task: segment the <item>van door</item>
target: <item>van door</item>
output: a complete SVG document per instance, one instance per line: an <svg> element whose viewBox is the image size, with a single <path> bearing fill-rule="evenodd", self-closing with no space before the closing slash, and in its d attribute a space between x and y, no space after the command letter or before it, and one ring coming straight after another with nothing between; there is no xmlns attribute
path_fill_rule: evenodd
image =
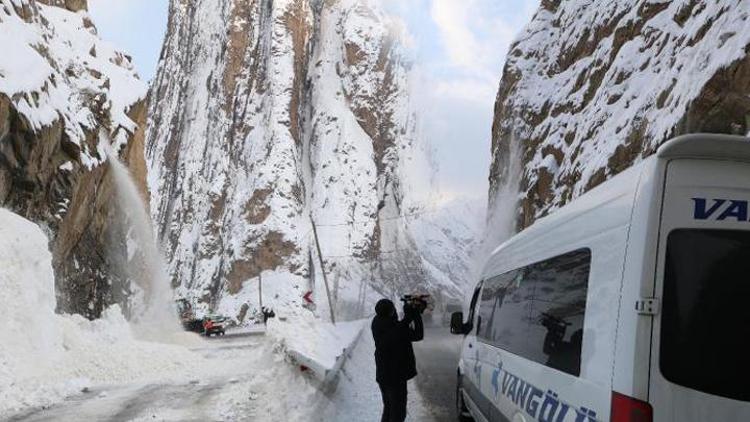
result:
<svg viewBox="0 0 750 422"><path fill-rule="evenodd" d="M654 408L654 421L696 422L703 421L750 421L750 303L750 228L748 204L750 200L750 163L714 160L676 159L667 164L654 293L661 305L653 324L649 401Z"/></svg>
<svg viewBox="0 0 750 422"><path fill-rule="evenodd" d="M474 291L470 304L468 317L467 321L471 324L471 330L467 335L464 341L461 356L463 369L460 388L463 390L465 404L477 421L481 421L486 420L486 409L483 405L484 401L481 391L481 376L479 372L480 364L477 353L479 351L476 334L481 321L477 314L478 303L482 288L483 283L481 281Z"/></svg>

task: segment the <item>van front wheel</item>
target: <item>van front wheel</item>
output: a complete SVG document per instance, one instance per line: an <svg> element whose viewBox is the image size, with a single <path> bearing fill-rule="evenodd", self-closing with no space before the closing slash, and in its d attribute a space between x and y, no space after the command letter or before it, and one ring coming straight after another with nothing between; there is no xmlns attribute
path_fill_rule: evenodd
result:
<svg viewBox="0 0 750 422"><path fill-rule="evenodd" d="M460 422L474 422L474 420L471 416L464 402L463 396L463 392L461 386L461 377L459 374L456 389L456 406L457 420Z"/></svg>

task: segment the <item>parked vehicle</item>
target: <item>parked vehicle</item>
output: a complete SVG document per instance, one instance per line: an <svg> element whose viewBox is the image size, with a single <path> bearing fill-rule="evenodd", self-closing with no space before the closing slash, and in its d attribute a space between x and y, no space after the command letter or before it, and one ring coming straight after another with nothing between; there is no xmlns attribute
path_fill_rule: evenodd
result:
<svg viewBox="0 0 750 422"><path fill-rule="evenodd" d="M184 298L176 300L176 304L183 330L198 333L204 333L203 323L204 323L203 319L196 318L192 305L187 299Z"/></svg>
<svg viewBox="0 0 750 422"><path fill-rule="evenodd" d="M212 335L225 335L225 329L228 321L226 317L214 315L210 315L203 319L204 334L208 337Z"/></svg>
<svg viewBox="0 0 750 422"><path fill-rule="evenodd" d="M460 311L452 315L451 331L465 336L457 373L457 404L462 418L472 417L478 421L689 421L750 421L750 400L747 329L750 325L750 227L748 205L750 198L750 139L718 135L692 135L675 139L660 147L657 153L545 218L505 242L490 257L472 297L466 320Z"/></svg>

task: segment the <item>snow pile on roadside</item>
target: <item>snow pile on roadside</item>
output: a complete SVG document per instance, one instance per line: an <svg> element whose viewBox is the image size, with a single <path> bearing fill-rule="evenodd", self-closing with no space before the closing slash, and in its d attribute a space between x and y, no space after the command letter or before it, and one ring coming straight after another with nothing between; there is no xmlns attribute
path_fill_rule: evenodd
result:
<svg viewBox="0 0 750 422"><path fill-rule="evenodd" d="M204 358L180 346L137 341L118 307L113 307L106 311L101 320L89 321L77 315L55 315L54 279L47 239L38 226L4 209L0 209L0 303L3 303L4 338L0 345L0 415L26 407L49 405L94 383L108 383L155 380L166 381L193 376L200 370Z"/></svg>
<svg viewBox="0 0 750 422"><path fill-rule="evenodd" d="M342 322L335 324L317 321L307 321L300 319L292 323L272 320L269 326L268 334L278 340L287 355L292 358L294 362L307 367L311 370L314 376L320 380L330 379L339 368L345 355L351 350L360 336L366 322L362 320Z"/></svg>

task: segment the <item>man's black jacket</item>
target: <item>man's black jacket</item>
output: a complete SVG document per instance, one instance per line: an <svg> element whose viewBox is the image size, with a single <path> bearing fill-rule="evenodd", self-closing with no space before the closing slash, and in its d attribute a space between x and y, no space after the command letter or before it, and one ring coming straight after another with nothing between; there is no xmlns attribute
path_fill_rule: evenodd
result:
<svg viewBox="0 0 750 422"><path fill-rule="evenodd" d="M423 324L421 316L417 313L409 313L399 322L396 317L375 316L372 322L371 327L375 344L376 380L379 384L387 385L403 382L417 376L414 353L411 342L423 340ZM414 322L414 329L409 325Z"/></svg>

